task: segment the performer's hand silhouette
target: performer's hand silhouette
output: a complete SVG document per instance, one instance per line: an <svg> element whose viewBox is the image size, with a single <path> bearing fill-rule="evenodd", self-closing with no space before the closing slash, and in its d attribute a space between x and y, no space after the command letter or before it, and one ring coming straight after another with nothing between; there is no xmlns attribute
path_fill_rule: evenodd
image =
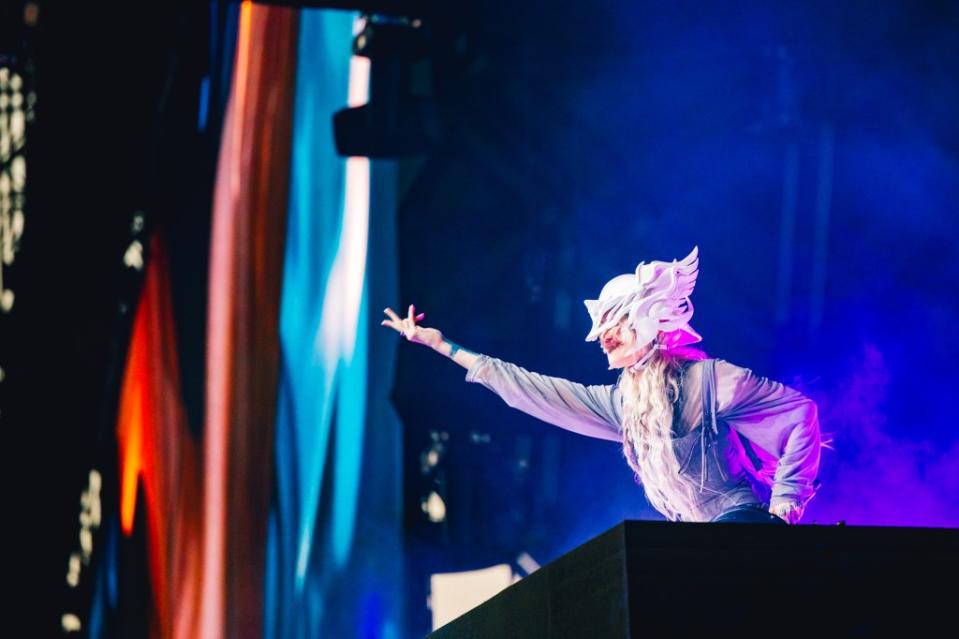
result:
<svg viewBox="0 0 959 639"><path fill-rule="evenodd" d="M769 509L770 512L784 520L790 524L797 524L801 518L803 513L803 509L800 505L793 503L782 503Z"/></svg>
<svg viewBox="0 0 959 639"><path fill-rule="evenodd" d="M417 322L425 317L425 312L415 316L415 306L411 304L408 309L408 314L407 318L401 318L390 308L383 309L390 319L383 320L380 324L393 328L405 336L407 340L416 343L423 344L435 349L443 342L443 335L438 329L428 328L417 325Z"/></svg>

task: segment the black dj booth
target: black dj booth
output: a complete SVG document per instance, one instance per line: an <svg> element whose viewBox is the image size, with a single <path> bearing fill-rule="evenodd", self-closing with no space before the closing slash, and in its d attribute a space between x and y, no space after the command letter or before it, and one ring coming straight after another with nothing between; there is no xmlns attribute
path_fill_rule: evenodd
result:
<svg viewBox="0 0 959 639"><path fill-rule="evenodd" d="M804 525L784 526L625 521L550 563L429 635L433 638L573 638L685 636L692 632L731 632L738 636L792 636L802 634L822 636L918 636L926 631L955 632L959 600L959 531L951 529Z"/></svg>

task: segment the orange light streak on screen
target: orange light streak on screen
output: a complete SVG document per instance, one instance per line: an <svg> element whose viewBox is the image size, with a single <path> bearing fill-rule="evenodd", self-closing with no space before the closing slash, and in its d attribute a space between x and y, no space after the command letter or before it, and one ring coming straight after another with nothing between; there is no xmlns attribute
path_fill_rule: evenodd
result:
<svg viewBox="0 0 959 639"><path fill-rule="evenodd" d="M179 399L180 387L168 270L164 249L158 233L152 240L144 283L133 326L120 398L116 433L119 453L121 530L128 536L134 531L138 493L142 496L148 568L154 606L147 611L150 636L196 636L197 582L199 578L200 496L197 447L188 428L184 411Z"/></svg>

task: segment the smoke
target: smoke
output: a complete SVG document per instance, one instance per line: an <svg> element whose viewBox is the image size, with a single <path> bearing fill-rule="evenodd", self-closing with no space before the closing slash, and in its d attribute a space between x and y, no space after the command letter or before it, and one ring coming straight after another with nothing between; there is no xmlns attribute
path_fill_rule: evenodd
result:
<svg viewBox="0 0 959 639"><path fill-rule="evenodd" d="M872 343L864 343L850 370L826 397L818 397L821 424L825 435L833 439L832 450L824 450L821 468L822 488L807 510L805 523L829 524L841 521L857 525L959 527L959 514L956 510L959 498L959 438L947 444L923 437L923 423L909 424L910 428L897 428L894 436L886 412L890 392L895 392L897 388L883 352ZM913 398L916 404L937 399L920 395ZM902 435L900 431L915 433L915 438ZM951 412L946 404L944 413L947 420Z"/></svg>

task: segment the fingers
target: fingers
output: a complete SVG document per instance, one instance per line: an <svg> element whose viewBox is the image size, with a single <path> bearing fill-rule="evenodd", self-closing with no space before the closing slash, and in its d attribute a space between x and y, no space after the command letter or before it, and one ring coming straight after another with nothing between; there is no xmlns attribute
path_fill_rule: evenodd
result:
<svg viewBox="0 0 959 639"><path fill-rule="evenodd" d="M408 318L411 322L415 324L415 322L424 318L426 313L421 313L418 315L415 314L415 305L411 304L409 307L409 311Z"/></svg>
<svg viewBox="0 0 959 639"><path fill-rule="evenodd" d="M798 523L802 515L802 510L799 505L781 504L770 509L770 512L786 522L786 523L793 524Z"/></svg>
<svg viewBox="0 0 959 639"><path fill-rule="evenodd" d="M415 327L417 322L425 318L425 312L415 315L415 305L411 304L408 308L408 316L405 318L400 318L389 306L383 310L390 318L381 321L381 325L389 326L400 332L405 334L408 327Z"/></svg>
<svg viewBox="0 0 959 639"><path fill-rule="evenodd" d="M403 322L395 312L391 308L387 307L384 311L390 318L381 321L381 325L388 326L402 333L403 331Z"/></svg>

